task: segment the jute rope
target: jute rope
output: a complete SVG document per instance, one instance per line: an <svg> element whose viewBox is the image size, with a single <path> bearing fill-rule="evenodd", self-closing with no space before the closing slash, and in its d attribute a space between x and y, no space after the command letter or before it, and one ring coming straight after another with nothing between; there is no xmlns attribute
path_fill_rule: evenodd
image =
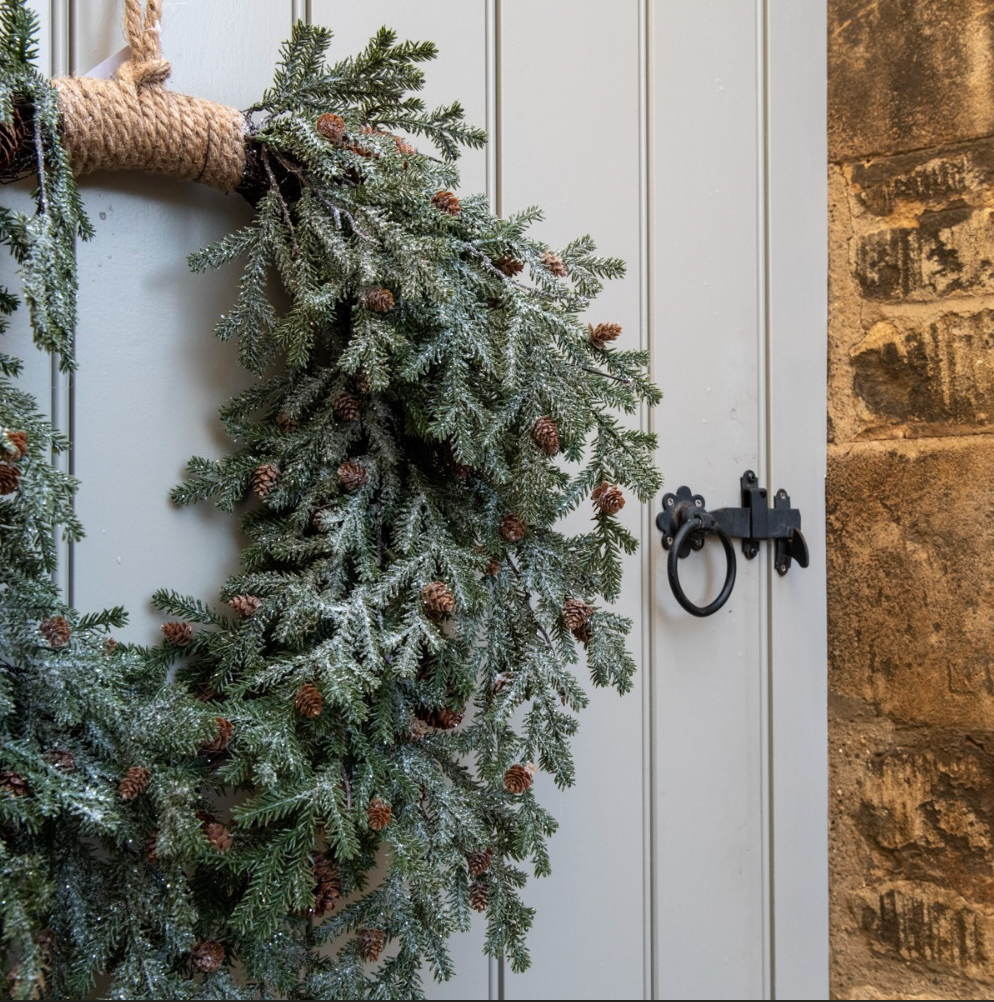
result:
<svg viewBox="0 0 994 1002"><path fill-rule="evenodd" d="M246 160L244 118L239 110L214 102L168 91L164 84L170 73L170 64L162 58L159 30L162 0L149 0L143 12L141 0L125 0L125 27L131 58L119 67L111 80L68 76L52 80L60 92L65 143L75 175L96 171L130 169L201 182L227 192L233 190L241 180Z"/></svg>

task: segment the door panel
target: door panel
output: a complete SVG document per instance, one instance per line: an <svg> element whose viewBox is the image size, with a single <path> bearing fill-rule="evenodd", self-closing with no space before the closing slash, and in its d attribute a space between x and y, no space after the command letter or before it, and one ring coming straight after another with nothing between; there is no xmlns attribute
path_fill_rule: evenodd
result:
<svg viewBox="0 0 994 1002"><path fill-rule="evenodd" d="M498 170L502 211L509 214L537 203L546 215L535 233L555 248L589 231L602 253L624 258L628 265L626 278L610 282L589 310L590 322L613 321L624 325L620 346L637 349L641 342L642 290L640 76L641 17L639 0L503 0L500 20L501 112ZM591 699L575 742L577 786L563 793L541 774L535 787L562 827L550 844L553 876L530 883L525 900L537 909L531 949L532 968L521 976L505 972L505 999L569 998L574 999L642 998L646 971L644 909L647 874L643 825L643 711L645 664L641 663L635 689L621 700L615 692L588 688ZM642 553L626 559L624 594L616 609L636 622L630 640L639 658L643 625ZM644 514L631 498L620 516L630 530L640 536ZM566 522L566 531L585 531L592 513L585 504Z"/></svg>

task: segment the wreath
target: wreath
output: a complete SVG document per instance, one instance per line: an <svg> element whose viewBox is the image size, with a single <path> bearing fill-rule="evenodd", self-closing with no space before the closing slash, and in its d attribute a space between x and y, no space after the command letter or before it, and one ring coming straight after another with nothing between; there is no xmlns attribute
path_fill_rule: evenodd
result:
<svg viewBox="0 0 994 1002"><path fill-rule="evenodd" d="M422 969L443 980L453 973L445 941L485 912L487 953L527 967L525 868L548 874L547 840L557 826L534 793L541 773L563 788L575 779L569 744L587 696L573 673L584 652L593 684L629 690L635 666L624 644L631 624L608 607L621 589L621 559L637 542L616 517L628 491L645 501L659 490L651 437L616 417L658 401L643 352L617 350L618 325L580 319L604 280L622 274L622 262L598 256L588 236L555 250L527 235L537 209L498 219L481 196L457 197L459 147L484 143L456 103L429 111L417 96L432 44L401 42L383 28L360 54L326 66L330 31L298 22L283 48L273 84L246 113L168 91L156 28L162 0L125 0L131 56L111 80L45 79L33 66L37 25L23 0L4 0L0 16L0 177L36 177L34 214L0 209L0 236L17 263L35 344L70 371L76 308L75 243L91 234L74 178L92 169L150 170L242 193L256 210L249 224L191 257L196 271L244 261L237 300L216 326L257 380L220 409L235 448L218 462L195 457L173 500L239 510L248 545L216 604L162 590L152 600L166 618L158 648L114 641L124 610L83 613L67 606L53 581L57 535L81 538L72 505L76 483L51 460L68 445L17 383L21 362L0 353L0 949L6 974L0 994L14 999L99 997L142 999L423 999ZM592 504L593 519L576 535L562 531L563 516ZM2 290L4 330L19 300Z"/></svg>

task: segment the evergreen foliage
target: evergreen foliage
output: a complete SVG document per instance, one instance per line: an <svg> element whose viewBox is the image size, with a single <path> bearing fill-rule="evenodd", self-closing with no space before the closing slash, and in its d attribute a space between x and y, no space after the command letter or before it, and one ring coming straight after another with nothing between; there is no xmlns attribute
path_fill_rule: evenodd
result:
<svg viewBox="0 0 994 1002"><path fill-rule="evenodd" d="M660 397L645 375L646 354L613 349L580 319L593 296L623 268L583 237L556 251L528 234L538 210L497 219L481 196L456 198L458 149L485 142L456 104L428 111L417 95L433 45L401 42L383 28L360 55L327 67L330 31L297 23L270 88L251 111L256 210L253 222L192 258L198 271L242 262L241 294L216 328L259 380L221 410L237 449L219 462L194 457L174 500L243 510L243 568L221 591L230 611L162 589L153 599L169 621L159 650L105 644L121 610L85 617L63 606L51 581L54 525L79 535L70 504L74 484L45 461L49 443L65 447L12 382L19 364L3 356L0 429L28 431L18 490L0 499L0 769L23 776L31 794L0 788L2 949L13 998L83 998L100 971L111 977L104 998L422 999L422 970L444 979L453 972L445 941L485 910L487 952L524 969L532 914L522 897L527 871L549 873L547 841L557 825L535 795L533 775L567 787L575 777L569 744L586 698L576 676L582 642L593 683L628 691L635 666L624 645L631 623L608 608L621 589L621 557L637 545L616 517L620 488L645 501L661 486L652 462L653 439L618 420ZM31 103L43 169L36 216L3 215L3 234L19 262L38 344L71 365L74 237L89 232L58 139L56 98L29 65L33 25L20 0L4 5L0 108L10 122L15 94ZM60 615L72 630L68 644L52 648L44 622ZM560 520L580 508L592 512L589 531L567 535ZM72 752L74 772L50 764L52 747ZM219 798L233 796L228 821L217 819ZM440 150L441 158L413 149L414 136ZM173 660L178 684L165 684Z"/></svg>

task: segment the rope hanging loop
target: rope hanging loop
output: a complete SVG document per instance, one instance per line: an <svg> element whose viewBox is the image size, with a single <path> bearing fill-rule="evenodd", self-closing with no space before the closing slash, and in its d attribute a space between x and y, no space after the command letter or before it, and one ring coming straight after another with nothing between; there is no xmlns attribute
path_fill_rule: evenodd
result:
<svg viewBox="0 0 994 1002"><path fill-rule="evenodd" d="M134 170L201 182L224 191L234 191L243 176L246 160L244 116L237 108L167 90L165 84L172 68L162 56L160 32L162 0L125 0L124 12L125 30L131 57L119 67L110 81L88 77L63 77L52 80L60 93L65 145L76 176L99 170Z"/></svg>

